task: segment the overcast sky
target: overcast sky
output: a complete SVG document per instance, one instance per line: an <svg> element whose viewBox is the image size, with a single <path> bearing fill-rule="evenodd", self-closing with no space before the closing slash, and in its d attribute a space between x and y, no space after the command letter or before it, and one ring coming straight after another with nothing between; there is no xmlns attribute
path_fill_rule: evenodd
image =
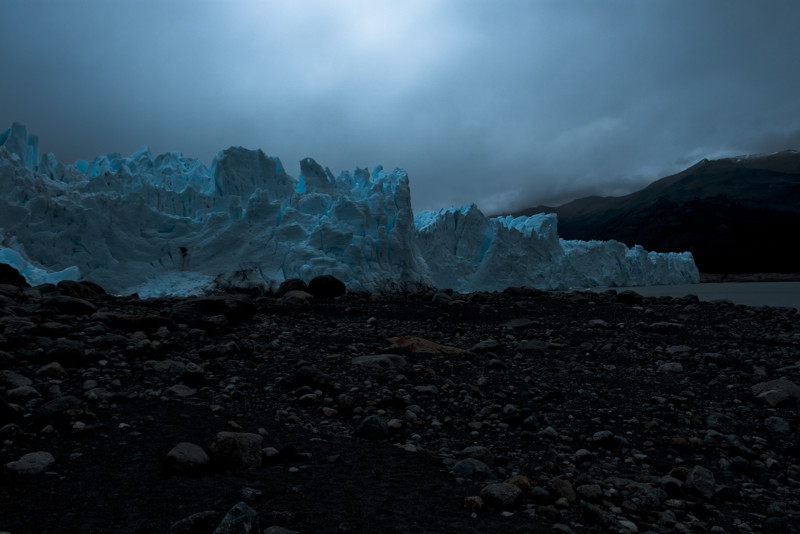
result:
<svg viewBox="0 0 800 534"><path fill-rule="evenodd" d="M624 194L704 158L800 148L800 1L794 0L288 0L284 1L122 0L0 0L0 130L20 121L40 137L40 148L66 163L116 151L127 156L146 143L154 153L177 150L208 164L219 150L236 144L280 157L290 175L298 176L300 159L310 155L335 174L358 167L404 167L410 174L414 211L476 203L488 214L542 203L557 204L587 194Z"/></svg>

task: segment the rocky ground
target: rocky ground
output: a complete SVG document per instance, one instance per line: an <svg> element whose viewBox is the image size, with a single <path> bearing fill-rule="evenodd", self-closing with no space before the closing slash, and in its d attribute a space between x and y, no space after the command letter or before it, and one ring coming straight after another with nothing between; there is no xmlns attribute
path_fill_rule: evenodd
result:
<svg viewBox="0 0 800 534"><path fill-rule="evenodd" d="M6 270L0 298L0 532L76 533L415 532L791 532L800 530L800 316L795 309L742 307L725 302L705 303L693 298L643 298L634 293L549 293L519 287L502 293L457 295L445 291L398 295L349 294L331 299L320 286L279 296L228 294L199 298L142 300L109 296L93 284L73 283L29 288Z"/></svg>

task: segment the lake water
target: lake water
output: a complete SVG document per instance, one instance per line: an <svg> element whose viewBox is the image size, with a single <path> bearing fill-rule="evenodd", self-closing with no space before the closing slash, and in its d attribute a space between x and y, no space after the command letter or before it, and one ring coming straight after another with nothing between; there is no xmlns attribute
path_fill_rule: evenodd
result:
<svg viewBox="0 0 800 534"><path fill-rule="evenodd" d="M742 304L752 306L779 306L792 307L800 309L800 282L740 282L736 283L706 283L679 285L645 286L638 287L612 288L618 291L629 289L645 296L662 296L681 297L692 294L705 301L722 300L729 300L737 304ZM601 291L609 288L592 288L596 291Z"/></svg>

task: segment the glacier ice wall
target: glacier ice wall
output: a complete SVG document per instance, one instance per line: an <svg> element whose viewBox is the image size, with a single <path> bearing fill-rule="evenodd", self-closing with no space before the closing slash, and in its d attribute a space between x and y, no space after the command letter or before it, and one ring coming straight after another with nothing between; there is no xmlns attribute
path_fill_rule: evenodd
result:
<svg viewBox="0 0 800 534"><path fill-rule="evenodd" d="M414 289L436 285L461 291L502 289L510 285L530 285L547 289L579 286L697 282L697 272L690 254L656 254L614 243L560 241L554 214L524 218L486 218L476 207L412 214L408 176L402 169L344 172L337 177L310 158L302 160L299 179L287 175L279 159L265 155L262 151L233 147L219 152L209 167L175 152L153 156L145 146L126 158L116 153L64 166L51 153L39 158L38 139L17 123L0 136L0 251L33 269L56 271L65 276L91 280L117 293L138 292L145 297L164 293L189 294L216 283L274 287L285 279L298 277L307 281L320 274L331 274L345 281L351 289Z"/></svg>
<svg viewBox="0 0 800 534"><path fill-rule="evenodd" d="M578 287L619 286L695 283L699 281L699 275L690 253L649 253L639 246L630 248L616 241L572 241L560 239L557 233L557 219L555 214L538 214L528 217L485 217L474 204L463 208L420 213L414 218L418 229L417 243L429 269L430 275L436 285L462 291L496 291L511 286L527 285L543 289L566 289Z"/></svg>

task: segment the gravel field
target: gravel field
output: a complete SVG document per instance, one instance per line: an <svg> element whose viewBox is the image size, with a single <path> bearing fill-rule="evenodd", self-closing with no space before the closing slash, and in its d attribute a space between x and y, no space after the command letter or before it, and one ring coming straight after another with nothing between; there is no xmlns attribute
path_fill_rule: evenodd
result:
<svg viewBox="0 0 800 534"><path fill-rule="evenodd" d="M32 288L7 275L0 287L0 531L50 533L443 532L797 532L800 528L800 315L795 308L753 307L688 298L647 297L628 291L550 293L528 288L462 295L441 291L407 294L340 293L338 286L296 287L281 295L224 294L206 297L146 300L112 297L90 283L70 283Z"/></svg>

